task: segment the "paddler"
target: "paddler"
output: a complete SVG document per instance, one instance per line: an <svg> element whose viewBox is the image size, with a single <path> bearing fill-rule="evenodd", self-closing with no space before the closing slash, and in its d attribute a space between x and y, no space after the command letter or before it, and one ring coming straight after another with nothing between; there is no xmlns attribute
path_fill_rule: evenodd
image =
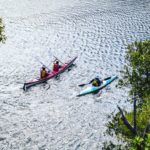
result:
<svg viewBox="0 0 150 150"><path fill-rule="evenodd" d="M53 71L58 72L60 67L62 66L59 65L59 61L57 59L56 61L53 65Z"/></svg>
<svg viewBox="0 0 150 150"><path fill-rule="evenodd" d="M93 79L89 82L94 86L97 87L101 85L102 83L102 82L99 77L97 77Z"/></svg>
<svg viewBox="0 0 150 150"><path fill-rule="evenodd" d="M40 72L40 77L43 78L47 77L48 73L43 65L42 68Z"/></svg>

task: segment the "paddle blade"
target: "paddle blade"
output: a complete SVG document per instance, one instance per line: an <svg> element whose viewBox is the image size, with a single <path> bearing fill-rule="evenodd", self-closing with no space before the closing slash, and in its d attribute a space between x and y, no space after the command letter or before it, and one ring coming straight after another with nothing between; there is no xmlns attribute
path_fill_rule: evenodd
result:
<svg viewBox="0 0 150 150"><path fill-rule="evenodd" d="M107 80L111 78L112 77L108 77L103 80Z"/></svg>
<svg viewBox="0 0 150 150"><path fill-rule="evenodd" d="M86 85L90 83L87 83L83 84L77 85L81 87Z"/></svg>

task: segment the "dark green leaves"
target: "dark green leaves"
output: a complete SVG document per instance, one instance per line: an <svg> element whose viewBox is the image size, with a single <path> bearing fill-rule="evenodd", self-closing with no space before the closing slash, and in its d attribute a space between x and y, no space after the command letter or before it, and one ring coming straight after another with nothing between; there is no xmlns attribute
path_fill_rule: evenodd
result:
<svg viewBox="0 0 150 150"><path fill-rule="evenodd" d="M6 36L4 34L4 29L5 27L2 22L2 19L0 17L0 42L3 42L4 43L6 39Z"/></svg>
<svg viewBox="0 0 150 150"><path fill-rule="evenodd" d="M131 44L128 46L128 50L126 54L127 65L125 65L123 73L122 72L123 77L122 81L120 85L127 85L127 83L131 85L132 86L131 91L130 93L132 94L134 93L139 96L139 93L141 96L141 93L150 93L150 40L145 40L147 41L139 42L135 42Z"/></svg>

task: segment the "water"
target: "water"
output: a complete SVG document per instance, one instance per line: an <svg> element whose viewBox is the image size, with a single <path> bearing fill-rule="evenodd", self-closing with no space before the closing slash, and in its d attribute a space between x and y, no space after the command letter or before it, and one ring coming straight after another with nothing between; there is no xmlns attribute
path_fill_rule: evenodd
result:
<svg viewBox="0 0 150 150"><path fill-rule="evenodd" d="M85 83L97 75L99 75L103 78L113 75L118 75L120 78L120 71L125 63L124 55L128 44L136 40L141 40L150 39L150 0L139 1L129 0L125 1L119 0L95 0L91 1L87 0L79 1L55 0L27 0L23 1L19 0L14 1L10 0L0 0L0 13L4 20L6 27L6 32L7 40L5 44L0 44L0 66L1 70L0 75L0 149L7 150L22 150L20 149L29 150L58 150L62 149L75 150L79 149L82 150L99 150L102 146L102 142L109 138L103 135L106 128L105 124L108 122L107 115L117 110L117 105L126 109L130 106L126 101L128 93L128 89L116 89L117 80L110 85L108 90L103 90L101 98L91 94L83 97L77 98L76 96L82 88L77 84ZM52 67L53 55L59 57L64 63L78 54L78 58L75 62L76 66L69 72L65 72L61 75L59 80L54 79L49 80L47 84L42 84L31 88L26 92L22 91L23 83L38 76L41 64L36 61L35 57L39 57L47 66Z"/></svg>

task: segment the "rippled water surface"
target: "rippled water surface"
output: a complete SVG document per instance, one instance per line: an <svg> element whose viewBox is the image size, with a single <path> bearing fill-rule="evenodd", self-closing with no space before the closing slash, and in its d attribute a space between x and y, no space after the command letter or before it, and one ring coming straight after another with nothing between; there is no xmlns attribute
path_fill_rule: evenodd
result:
<svg viewBox="0 0 150 150"><path fill-rule="evenodd" d="M119 72L125 63L124 55L128 44L136 40L150 39L150 0L82 0L69 0L13 0L0 0L0 16L4 19L7 39L6 43L0 45L0 141L0 149L7 150L32 150L79 150L100 150L102 146L102 142L109 138L103 134L106 129L105 124L108 122L107 115L117 110L116 106L119 105L123 108L128 108L129 105L124 101L127 99L127 89L120 90L115 87L118 81L114 81L108 88L104 89L100 98L95 95L89 95L78 98L75 96L84 88L78 87L78 84L87 82L98 74L103 78L113 75L121 76ZM45 84L38 85L30 89L26 92L22 91L23 83L28 80L38 76L41 65L34 57L37 57L51 68L52 66L53 56L56 56L65 62L77 55L79 56L75 62L76 66L72 67L71 71L67 71L62 74L58 80L52 79Z"/></svg>

